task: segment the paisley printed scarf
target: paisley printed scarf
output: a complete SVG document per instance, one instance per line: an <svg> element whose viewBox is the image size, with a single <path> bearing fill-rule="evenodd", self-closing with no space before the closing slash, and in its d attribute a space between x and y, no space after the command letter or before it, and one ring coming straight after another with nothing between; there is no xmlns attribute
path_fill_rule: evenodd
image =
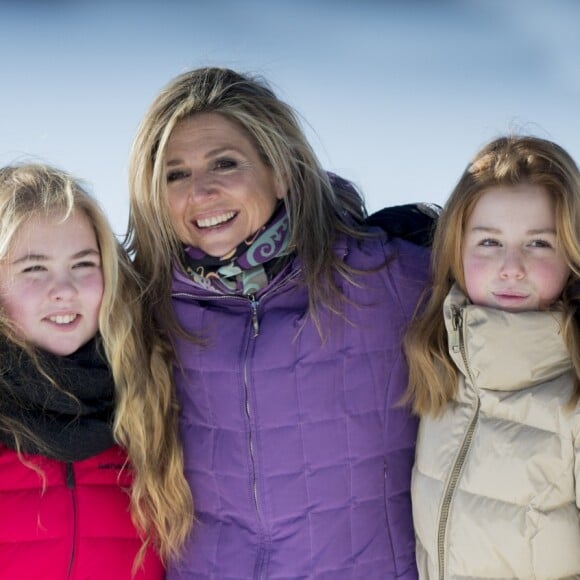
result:
<svg viewBox="0 0 580 580"><path fill-rule="evenodd" d="M188 246L184 248L183 259L186 272L197 285L202 288L212 290L221 294L236 294L249 295L255 293L268 284L268 274L265 264L270 261L289 254L289 222L284 204L282 203L266 224L227 255L222 257L208 256L199 249Z"/></svg>

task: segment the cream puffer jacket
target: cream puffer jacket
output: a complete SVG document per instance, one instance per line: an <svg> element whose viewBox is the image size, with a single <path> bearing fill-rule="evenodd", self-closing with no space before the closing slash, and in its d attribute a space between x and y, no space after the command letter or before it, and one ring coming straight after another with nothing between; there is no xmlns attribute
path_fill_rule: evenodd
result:
<svg viewBox="0 0 580 580"><path fill-rule="evenodd" d="M471 305L455 287L445 301L444 310L451 355L461 374L457 400L440 418L423 418L420 425L412 487L413 511L417 542L417 559L420 577L431 579L541 579L580 578L580 410L567 411L565 407L571 396L573 379L570 360L560 332L560 315L552 312L513 313Z"/></svg>

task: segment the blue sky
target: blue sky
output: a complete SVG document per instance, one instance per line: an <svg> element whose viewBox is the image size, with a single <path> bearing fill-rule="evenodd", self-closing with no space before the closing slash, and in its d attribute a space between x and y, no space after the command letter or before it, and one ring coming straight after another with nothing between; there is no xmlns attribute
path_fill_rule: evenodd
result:
<svg viewBox="0 0 580 580"><path fill-rule="evenodd" d="M580 162L580 3L575 0L244 0L160 0L0 0L0 53L2 57L0 101L0 164L31 158L55 164L85 179L107 212L117 234L124 233L128 216L127 157L138 123L155 95L174 76L192 67L211 65L227 66L267 77L279 95L299 112L308 135L324 166L350 179L362 188L371 212L384 206L421 200L443 203L472 154L488 140L508 131L530 132L559 142Z"/></svg>

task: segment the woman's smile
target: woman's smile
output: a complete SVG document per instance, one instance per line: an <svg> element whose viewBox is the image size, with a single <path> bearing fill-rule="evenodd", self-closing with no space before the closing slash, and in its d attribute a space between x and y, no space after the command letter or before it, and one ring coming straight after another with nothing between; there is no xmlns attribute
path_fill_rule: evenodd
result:
<svg viewBox="0 0 580 580"><path fill-rule="evenodd" d="M196 226L201 229L213 228L229 222L237 215L235 211L230 211L213 216L201 218L196 219L194 222Z"/></svg>

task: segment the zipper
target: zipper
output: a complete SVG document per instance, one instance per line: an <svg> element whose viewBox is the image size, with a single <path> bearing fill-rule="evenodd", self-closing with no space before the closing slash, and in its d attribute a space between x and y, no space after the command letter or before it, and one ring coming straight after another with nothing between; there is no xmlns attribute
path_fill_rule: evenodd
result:
<svg viewBox="0 0 580 580"><path fill-rule="evenodd" d="M259 501L256 461L256 457L253 430L251 426L252 410L251 411L249 392L248 367L248 352L249 346L248 344L244 361L243 372L244 386L245 408L246 418L248 422L248 439L249 453L251 468L252 483L251 484L252 496L258 524L262 535L264 532L264 523ZM262 578L261 568L263 560L263 553L264 547L260 540L260 547L257 554L256 567L257 578Z"/></svg>
<svg viewBox="0 0 580 580"><path fill-rule="evenodd" d="M253 338L256 338L259 334L259 322L257 312L258 306L258 302L254 294L249 294L248 298L250 302L251 314L251 320L253 331Z"/></svg>
<svg viewBox="0 0 580 580"><path fill-rule="evenodd" d="M72 533L71 552L67 576L67 578L73 578L73 568L76 555L77 518L76 486L74 472L72 463L68 462L65 465L65 470L66 487L70 490L73 519Z"/></svg>
<svg viewBox="0 0 580 580"><path fill-rule="evenodd" d="M252 492L254 501L254 505L260 524L262 524L262 520L261 511L259 506L258 495L256 471L255 460L255 450L254 439L251 427L249 428L249 448L252 471ZM245 352L243 368L243 373L245 405L245 411L248 424L251 425L252 412L250 404L249 389L248 362L248 358L249 343ZM255 301L250 303L256 306L252 306L252 326L255 333L253 337L257 336L256 331L255 320L257 320L256 310L257 310L257 302Z"/></svg>
<svg viewBox="0 0 580 580"><path fill-rule="evenodd" d="M205 302L226 300L233 301L242 301L250 304L250 318L251 332L250 341L259 337L260 327L258 312L259 305L264 299L280 290L289 284L300 275L302 269L298 268L267 290L258 298L253 293L246 296L232 295L200 295L190 292L173 292L171 297L183 297ZM248 443L252 474L252 495L259 527L264 535L265 528L259 500L258 484L256 472L256 457L254 437L251 425L252 413L249 394L249 379L248 366L250 342L248 340L244 354L243 371L243 383L245 402L244 407L249 429ZM262 567L265 559L264 552L264 546L262 545L257 557L256 566L256 576L259 580L264 577Z"/></svg>
<svg viewBox="0 0 580 580"><path fill-rule="evenodd" d="M259 499L256 463L255 439L252 425L252 411L250 403L249 386L249 368L248 370L250 344L259 334L258 306L259 302L253 293L246 297L249 301L251 313L251 318L250 322L252 334L246 344L243 365L243 383L245 403L244 407L248 424L248 442L252 481L251 485L253 502L259 527L263 536L265 529ZM255 576L260 579L263 576L262 571L262 567L264 556L264 550L263 541L261 539L256 561Z"/></svg>
<svg viewBox="0 0 580 580"><path fill-rule="evenodd" d="M451 336L450 345L450 349L455 353L461 352L462 346L462 326L463 322L461 309L454 307L452 309L452 326L453 332ZM465 364L466 358L464 353L462 353L462 357Z"/></svg>
<svg viewBox="0 0 580 580"><path fill-rule="evenodd" d="M252 494L258 522L264 536L260 543L260 548L257 555L255 571L255 577L260 580L264 577L264 572L263 567L266 560L266 549L264 543L266 532L264 521L260 506L257 475L254 436L252 426L252 410L250 405L249 386L249 378L248 367L250 342L247 342L243 368L244 391L245 401L245 410L249 428L248 442L252 473ZM294 271L279 283L268 290L259 299L253 294L249 294L247 298L250 304L252 333L251 340L255 340L259 336L260 328L258 314L258 309L260 302L286 285L298 275L300 271Z"/></svg>
<svg viewBox="0 0 580 580"><path fill-rule="evenodd" d="M438 552L439 580L445 580L445 549L446 531L451 504L457 487L458 481L473 439L473 435L479 418L480 400L476 392L476 398L474 412L453 466L447 485L444 492L438 528L437 545ZM452 313L452 327L453 331L450 342L450 348L453 352L461 354L469 379L474 387L473 377L469 365L465 349L463 330L463 310L454 307Z"/></svg>

